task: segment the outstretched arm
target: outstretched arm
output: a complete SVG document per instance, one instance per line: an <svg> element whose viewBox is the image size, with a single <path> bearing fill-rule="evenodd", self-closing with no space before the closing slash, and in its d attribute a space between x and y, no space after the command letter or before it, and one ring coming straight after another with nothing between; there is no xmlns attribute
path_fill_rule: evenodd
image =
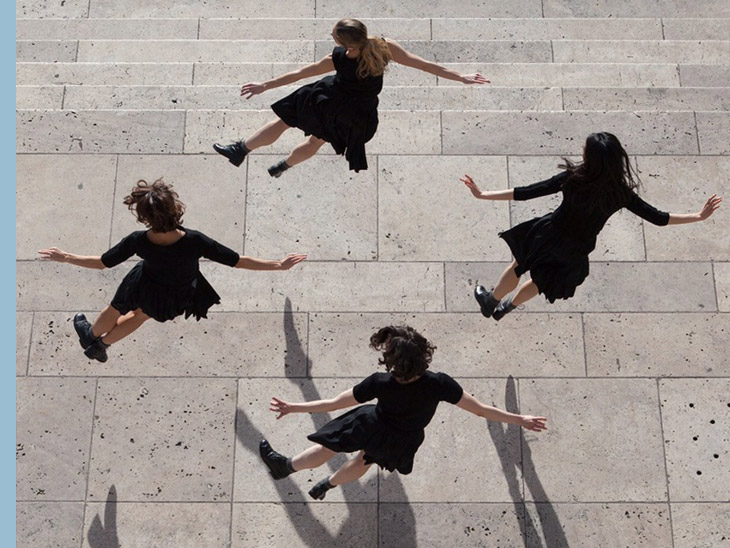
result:
<svg viewBox="0 0 730 548"><path fill-rule="evenodd" d="M465 84L483 84L491 82L479 74L473 74L463 75L439 65L433 62L425 60L418 56L405 50L401 45L391 39L386 39L393 61L403 65L412 67L435 75L442 78L458 81Z"/></svg>
<svg viewBox="0 0 730 548"><path fill-rule="evenodd" d="M70 253L55 247L50 248L37 251L41 256L41 258L57 262L61 262L68 263L87 268L100 269L105 269L106 267L102 262L100 256L83 256Z"/></svg>
<svg viewBox="0 0 730 548"><path fill-rule="evenodd" d="M538 432L548 429L545 424L546 418L534 416L513 414L494 407L483 404L465 391L459 401L456 405L465 410L478 416L483 417L489 420L515 424L532 431Z"/></svg>
<svg viewBox="0 0 730 548"><path fill-rule="evenodd" d="M348 389L334 398L326 400L318 400L302 403L290 403L273 396L270 405L270 410L274 412L278 413L277 419L278 419L290 413L317 413L333 411L353 406L358 403L353 394L353 389Z"/></svg>
<svg viewBox="0 0 730 548"><path fill-rule="evenodd" d="M466 175L460 179L469 189L476 199L497 200L512 200L514 196L514 190L510 189L498 191L481 191L477 184L475 182L469 175Z"/></svg>
<svg viewBox="0 0 730 548"><path fill-rule="evenodd" d="M695 213L684 214L670 213L668 224L685 224L702 221L706 220L708 218L719 208L723 198L713 194L706 202L702 209L699 212Z"/></svg>
<svg viewBox="0 0 730 548"><path fill-rule="evenodd" d="M303 261L307 258L307 254L290 254L282 260L269 260L245 256L241 256L235 266L237 268L242 268L252 270L257 270L261 271L266 270L286 270L290 269L297 264Z"/></svg>
<svg viewBox="0 0 730 548"><path fill-rule="evenodd" d="M334 71L335 69L331 53L320 60L316 62L263 83L257 83L255 82L247 83L242 86L240 95L248 99L267 90L286 85L302 79L319 75Z"/></svg>

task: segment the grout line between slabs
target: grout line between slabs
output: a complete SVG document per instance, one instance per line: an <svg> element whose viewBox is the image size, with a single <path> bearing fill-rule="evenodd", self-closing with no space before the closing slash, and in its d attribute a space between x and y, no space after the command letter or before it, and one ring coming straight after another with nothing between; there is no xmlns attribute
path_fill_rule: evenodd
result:
<svg viewBox="0 0 730 548"><path fill-rule="evenodd" d="M112 241L114 221L114 205L116 201L116 197L118 181L119 155L116 155L115 162L115 168L113 190L111 210L110 219L109 238L108 243L108 248L112 248Z"/></svg>
<svg viewBox="0 0 730 548"><path fill-rule="evenodd" d="M716 312L721 313L719 306L719 301L717 287L715 268L715 262L711 261L710 267L711 281L712 281L715 299Z"/></svg>
<svg viewBox="0 0 730 548"><path fill-rule="evenodd" d="M82 516L81 535L81 543L80 548L83 548L84 534L84 529L86 521L86 512L88 503L90 478L92 464L92 450L93 444L96 409L98 390L99 379L98 376L95 380L94 391L94 399L92 407L91 422L92 422L90 432L89 449L87 459L86 486L83 503L84 503Z"/></svg>
<svg viewBox="0 0 730 548"><path fill-rule="evenodd" d="M229 525L229 546L231 546L233 542L233 521L234 503L235 499L234 495L235 491L236 453L238 443L237 434L237 427L238 413L237 413L239 402L239 389L240 383L236 381L236 392L233 431L232 473L231 480L230 504Z"/></svg>
<svg viewBox="0 0 730 548"><path fill-rule="evenodd" d="M585 370L585 377L589 378L588 368L587 347L585 333L585 314L580 312L581 326L581 334L583 345L583 354Z"/></svg>
<svg viewBox="0 0 730 548"><path fill-rule="evenodd" d="M87 8L86 19L90 19L91 9L91 0L88 0Z"/></svg>
<svg viewBox="0 0 730 548"><path fill-rule="evenodd" d="M199 17L197 21L197 29L196 40L200 40L200 34L201 22L201 18Z"/></svg>
<svg viewBox="0 0 730 548"><path fill-rule="evenodd" d="M656 381L657 397L660 425L661 443L663 451L663 457L665 476L665 484L668 510L669 514L670 532L672 540L672 548L675 545L673 523L669 481L666 452L666 444L663 423L663 418L661 401L660 380L658 377Z"/></svg>
<svg viewBox="0 0 730 548"><path fill-rule="evenodd" d="M311 378L311 369L310 346L310 314L308 311L306 314L307 328L306 331L306 344L305 367L305 374L304 378L307 379Z"/></svg>
<svg viewBox="0 0 730 548"><path fill-rule="evenodd" d="M246 162L244 178L244 195L242 227L242 255L245 255L247 228L246 224L247 220L248 187L249 181L249 174L250 158L246 158Z"/></svg>
<svg viewBox="0 0 730 548"><path fill-rule="evenodd" d="M697 117L697 111L693 111L695 126L696 135L697 147L697 153L698 155L702 155L701 147L700 142L700 136Z"/></svg>
<svg viewBox="0 0 730 548"><path fill-rule="evenodd" d="M25 375L26 377L29 376L30 357L32 348L33 335L35 318L36 313L32 311L31 316L31 321L29 338L28 343L28 351L26 360Z"/></svg>
<svg viewBox="0 0 730 548"><path fill-rule="evenodd" d="M664 19L663 16L660 20L662 36L662 40L666 40L665 31Z"/></svg>
<svg viewBox="0 0 730 548"><path fill-rule="evenodd" d="M187 121L188 109L184 109L186 110L183 110L183 128L181 138L182 136L181 149L181 154L185 154L185 147L187 127Z"/></svg>

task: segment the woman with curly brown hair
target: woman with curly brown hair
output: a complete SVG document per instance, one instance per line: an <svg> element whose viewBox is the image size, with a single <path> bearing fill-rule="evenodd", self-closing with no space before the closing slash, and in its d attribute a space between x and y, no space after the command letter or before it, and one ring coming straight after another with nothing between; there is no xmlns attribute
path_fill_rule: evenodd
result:
<svg viewBox="0 0 730 548"><path fill-rule="evenodd" d="M337 453L359 451L356 455L331 475L317 483L309 492L312 498L322 500L329 489L355 480L362 476L373 463L388 470L408 474L412 471L414 456L424 440L424 430L434 416L439 402L446 401L478 416L491 420L516 424L528 429L538 432L546 429L544 417L514 414L483 404L469 394L448 374L427 371L435 347L425 338L409 326L387 326L370 336L370 347L383 352L378 364L385 365L386 372L373 373L354 387L329 400L321 400L304 403L290 403L275 397L271 399L270 410L278 413L277 419L291 413L329 412L377 399L377 405L362 405L330 421L307 438L316 445L289 459L273 450L266 439L260 442L260 455L275 480L281 479L297 471L319 467Z"/></svg>
<svg viewBox="0 0 730 548"><path fill-rule="evenodd" d="M267 260L243 256L198 231L182 226L182 217L186 209L171 186L160 179L151 184L141 179L123 201L147 230L134 231L101 256L80 256L54 247L38 251L42 258L89 268L101 269L114 267L136 254L143 259L125 276L110 304L102 310L92 326L81 312L74 317L74 327L87 357L103 362L107 360L107 347L129 335L150 318L163 322L184 314L186 318L194 314L197 320L207 317L208 308L220 302L220 297L199 270L199 261L201 257L232 267L254 270L287 270L305 259L306 255L292 254L281 260Z"/></svg>
<svg viewBox="0 0 730 548"><path fill-rule="evenodd" d="M393 40L369 36L365 24L355 19L342 19L335 24L331 35L337 45L331 53L315 63L265 82L243 84L240 95L248 98L274 88L294 83L299 80L335 71L335 75L329 76L300 88L273 104L272 109L279 118L265 125L248 138L228 145L213 144L214 151L227 157L232 164L239 166L250 151L273 143L289 128L296 127L302 130L309 138L296 147L286 158L268 169L270 176L278 177L287 169L310 158L328 141L338 155L345 155L352 171L368 169L364 146L375 134L378 124L378 95L382 89L384 70L391 60L447 79L469 84L483 84L489 82L479 74L463 75L410 53Z"/></svg>

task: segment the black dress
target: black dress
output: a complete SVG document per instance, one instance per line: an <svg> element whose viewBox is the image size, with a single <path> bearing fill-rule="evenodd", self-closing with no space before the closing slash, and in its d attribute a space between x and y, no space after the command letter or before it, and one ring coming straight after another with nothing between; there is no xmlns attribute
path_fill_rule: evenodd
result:
<svg viewBox="0 0 730 548"><path fill-rule="evenodd" d="M364 450L366 463L375 463L391 472L397 470L404 475L412 472L414 456L424 439L424 430L432 418L440 401L456 404L462 398L463 390L459 384L447 374L426 371L418 380L405 384L400 383L389 373L376 373L365 379L352 389L356 400L361 403L377 398L377 404L360 406L328 422L308 439L336 452L349 452Z"/></svg>
<svg viewBox="0 0 730 548"><path fill-rule="evenodd" d="M338 155L344 154L349 163L349 168L357 172L368 168L365 152L365 145L375 134L378 124L378 97L383 85L383 76L357 78L358 59L347 58L344 47L335 47L332 53L336 74L304 86L271 105L276 115L289 126L302 129L306 135L313 135L330 143Z"/></svg>
<svg viewBox="0 0 730 548"><path fill-rule="evenodd" d="M140 308L144 313L158 321L163 322L184 314L187 319L192 314L198 319L205 318L209 307L220 302L220 297L199 271L199 259L203 257L230 266L235 266L239 259L238 253L195 230L184 228L184 236L171 245L156 245L148 239L146 230L135 231L102 255L101 259L106 268L116 266L135 254L143 259L124 277L110 305L122 314Z"/></svg>
<svg viewBox="0 0 730 548"><path fill-rule="evenodd" d="M588 256L595 247L597 236L611 215L622 207L609 211L601 211L597 208L588 207L585 201L586 193L580 194L563 185L571 175L566 171L544 181L514 189L514 200L526 200L563 191L563 200L559 207L551 213L519 224L499 234L508 244L517 263L515 272L519 277L528 270L538 289L551 303L558 299L567 299L573 296L576 289L589 274ZM670 214L658 210L631 192L623 206L654 225L667 225Z"/></svg>

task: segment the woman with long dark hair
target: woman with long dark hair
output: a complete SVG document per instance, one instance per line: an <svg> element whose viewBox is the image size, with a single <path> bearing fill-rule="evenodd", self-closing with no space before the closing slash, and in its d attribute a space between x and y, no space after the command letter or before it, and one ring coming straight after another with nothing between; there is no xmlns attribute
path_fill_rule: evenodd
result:
<svg viewBox="0 0 730 548"><path fill-rule="evenodd" d="M300 88L271 106L278 118L268 123L247 138L228 145L214 144L213 148L236 166L240 166L247 154L260 147L272 144L288 129L296 127L304 131L308 138L294 149L286 158L267 169L271 176L278 177L286 170L314 155L324 143L329 142L337 154L345 156L352 171L368 169L364 146L375 134L378 124L378 95L382 89L385 68L391 60L448 79L468 84L483 84L489 82L479 74L462 75L408 52L393 40L368 36L367 27L356 19L342 19L335 24L331 35L337 45L331 54L310 65L265 82L243 84L240 95L248 98L274 88L293 83L299 80L335 71L337 73Z"/></svg>
<svg viewBox="0 0 730 548"><path fill-rule="evenodd" d="M635 192L638 184L627 154L616 136L606 132L590 134L585 143L582 162L575 164L566 159L560 167L565 170L547 180L527 186L501 191L482 191L468 174L462 180L476 198L490 200L525 200L562 192L563 200L559 207L551 213L519 224L499 234L508 244L514 257L512 264L505 270L494 288L490 292L480 285L475 288L475 297L479 304L483 315L498 320L518 306L539 294L543 294L551 303L558 299L570 299L589 273L588 256L595 247L597 236L606 222L617 211L626 208L654 225L683 224L706 220L720 205L722 198L712 194L699 212L688 214L666 213L658 210L641 199ZM506 296L517 287L520 277L529 270L532 280L522 284L512 299Z"/></svg>

